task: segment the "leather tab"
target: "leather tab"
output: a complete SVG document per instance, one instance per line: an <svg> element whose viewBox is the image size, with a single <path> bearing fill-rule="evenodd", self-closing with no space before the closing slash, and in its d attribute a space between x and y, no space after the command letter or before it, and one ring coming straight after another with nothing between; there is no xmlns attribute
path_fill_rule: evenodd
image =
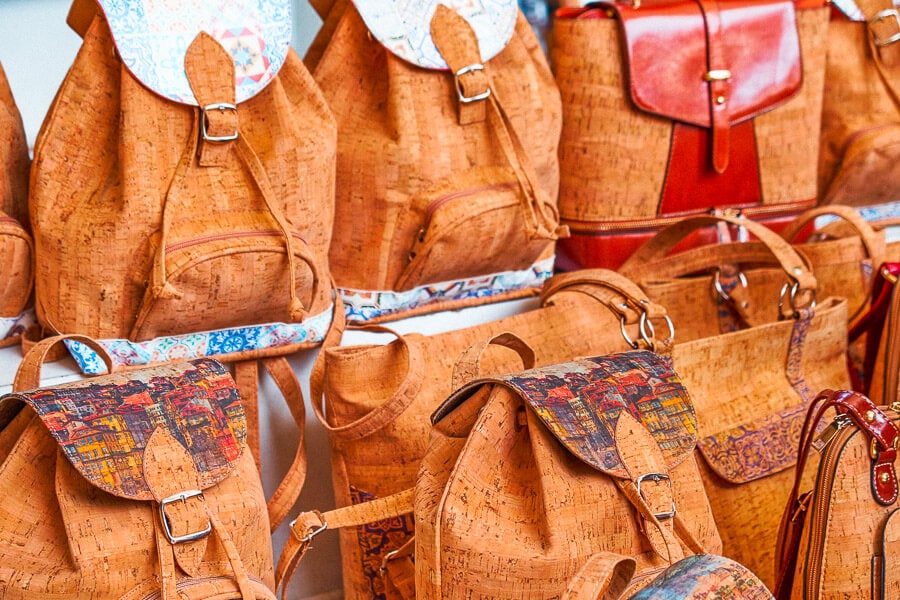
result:
<svg viewBox="0 0 900 600"><path fill-rule="evenodd" d="M184 67L193 93L198 103L198 117L200 121L199 164L203 166L226 166L230 158L231 143L238 135L239 127L235 87L235 67L231 56L214 38L205 32L200 32L192 42L185 56Z"/></svg>
<svg viewBox="0 0 900 600"><path fill-rule="evenodd" d="M706 28L708 55L708 70L703 78L708 82L712 139L712 165L714 170L721 174L727 169L730 153L729 82L732 76L724 55L723 25L717 2L710 2L706 0L699 0L698 3L701 8Z"/></svg>
<svg viewBox="0 0 900 600"><path fill-rule="evenodd" d="M453 10L443 5L438 5L431 23L431 35L436 47L448 65L453 76L458 96L459 124L464 125L484 121L486 117L486 98L475 100L491 93L491 83L482 63L478 40L474 31L465 19Z"/></svg>
<svg viewBox="0 0 900 600"><path fill-rule="evenodd" d="M892 505L898 498L898 482L895 468L898 440L898 430L892 420L866 396L855 392L840 396L839 405L842 410L850 415L856 425L866 433L867 438L871 439L870 450L872 460L871 477L871 486L874 499L882 505Z"/></svg>
<svg viewBox="0 0 900 600"><path fill-rule="evenodd" d="M165 502L160 508L160 520L165 515L166 523L160 521L160 525L174 536L179 537L205 531L210 528L208 508L202 494L180 500L168 500L178 495L198 491L201 487L197 470L192 458L185 448L166 429L158 428L151 435L144 452L143 459L144 478L157 503ZM185 572L194 577L200 576L200 565L206 548L208 535L196 540L172 544L176 561Z"/></svg>

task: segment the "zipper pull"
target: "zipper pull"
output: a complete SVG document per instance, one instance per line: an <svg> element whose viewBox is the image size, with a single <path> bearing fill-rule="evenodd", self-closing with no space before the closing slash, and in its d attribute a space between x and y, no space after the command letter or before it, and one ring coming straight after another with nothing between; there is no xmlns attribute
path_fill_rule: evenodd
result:
<svg viewBox="0 0 900 600"><path fill-rule="evenodd" d="M817 452L822 453L839 431L851 423L851 419L845 415L837 415L823 430L816 438L811 445Z"/></svg>

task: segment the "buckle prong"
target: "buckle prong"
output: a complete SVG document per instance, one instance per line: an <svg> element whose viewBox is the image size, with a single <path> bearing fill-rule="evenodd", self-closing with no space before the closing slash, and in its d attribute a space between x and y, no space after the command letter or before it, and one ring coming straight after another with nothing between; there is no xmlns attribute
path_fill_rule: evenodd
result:
<svg viewBox="0 0 900 600"><path fill-rule="evenodd" d="M636 486L638 494L642 499L641 485L645 480L649 480L655 483L659 483L663 481L667 482L671 493L672 487L672 483L670 478L667 474L661 473L648 473L638 477L636 481ZM654 515L656 519L661 521L673 518L676 514L676 506L673 498L671 511L658 513Z"/></svg>

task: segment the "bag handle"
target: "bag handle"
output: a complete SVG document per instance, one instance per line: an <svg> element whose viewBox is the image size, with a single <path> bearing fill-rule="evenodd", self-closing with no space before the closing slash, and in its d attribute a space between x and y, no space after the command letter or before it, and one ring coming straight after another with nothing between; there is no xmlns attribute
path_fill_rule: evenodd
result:
<svg viewBox="0 0 900 600"><path fill-rule="evenodd" d="M878 231L854 209L847 205L834 205L819 206L805 211L784 227L781 232L781 236L792 243L803 229L817 218L821 216L830 215L835 216L850 225L859 237L867 256L872 259L874 264L880 264L885 254L885 236L883 231Z"/></svg>
<svg viewBox="0 0 900 600"><path fill-rule="evenodd" d="M91 348L103 361L107 368L108 373L114 372L113 360L107 350L99 342L88 336L73 334L59 335L46 338L34 344L23 358L17 370L13 383L12 389L16 392L39 388L40 382L42 365L55 355L55 351L59 345L66 341L72 341L84 344Z"/></svg>
<svg viewBox="0 0 900 600"><path fill-rule="evenodd" d="M656 270L656 265L663 259L683 240L690 234L702 228L720 223L724 223L744 228L761 241L767 250L778 262L784 271L796 284L798 289L815 292L817 286L815 278L805 258L794 249L789 242L764 225L743 217L717 213L685 218L663 229L634 252L619 269L621 273L639 283L651 277L664 277L669 275Z"/></svg>
<svg viewBox="0 0 900 600"><path fill-rule="evenodd" d="M601 552L591 556L570 580L561 600L618 600L623 597L634 575L636 568L636 562L633 558L609 552Z"/></svg>
<svg viewBox="0 0 900 600"><path fill-rule="evenodd" d="M488 347L492 345L509 348L517 353L521 359L525 371L534 368L536 361L534 351L528 343L516 334L507 331L479 341L469 346L455 361L452 379L452 389L457 390L478 377L481 371L481 360Z"/></svg>

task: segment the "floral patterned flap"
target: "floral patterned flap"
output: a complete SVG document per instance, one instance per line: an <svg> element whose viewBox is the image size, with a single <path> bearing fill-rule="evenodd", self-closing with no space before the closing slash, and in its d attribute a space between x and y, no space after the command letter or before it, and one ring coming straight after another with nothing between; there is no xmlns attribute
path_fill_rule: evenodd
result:
<svg viewBox="0 0 900 600"><path fill-rule="evenodd" d="M593 467L616 477L627 478L628 474L617 449L615 433L619 416L625 411L646 427L660 447L668 467L676 466L694 450L697 440L697 426L693 406L687 391L668 359L650 351L633 351L559 364L494 378L477 380L466 386L448 400L435 415L434 421L446 414L471 395L472 391L487 382L504 384L519 394L556 438L574 455Z"/></svg>
<svg viewBox="0 0 900 600"><path fill-rule="evenodd" d="M354 4L373 37L392 53L402 59L425 68L446 70L448 66L433 43L430 33L430 24L438 4L443 4L456 11L468 21L478 38L483 61L486 62L501 52L512 38L518 15L518 5L516 0L354 0Z"/></svg>
<svg viewBox="0 0 900 600"><path fill-rule="evenodd" d="M291 0L131 0L98 0L112 33L118 52L129 71L147 87L164 97L186 104L197 105L184 71L184 58L188 48L198 33L205 31L215 38L234 58L237 102L242 102L259 93L276 75L285 61L292 36Z"/></svg>
<svg viewBox="0 0 900 600"><path fill-rule="evenodd" d="M153 497L143 475L143 454L151 434L158 428L164 428L187 449L193 459L199 474L201 489L206 489L220 481L232 471L244 448L246 435L246 419L236 386L230 374L222 364L212 359L196 360L98 377L49 388L9 394L0 399L0 408L8 402L23 401L36 411L71 463L94 485L113 495L138 500L149 500Z"/></svg>

